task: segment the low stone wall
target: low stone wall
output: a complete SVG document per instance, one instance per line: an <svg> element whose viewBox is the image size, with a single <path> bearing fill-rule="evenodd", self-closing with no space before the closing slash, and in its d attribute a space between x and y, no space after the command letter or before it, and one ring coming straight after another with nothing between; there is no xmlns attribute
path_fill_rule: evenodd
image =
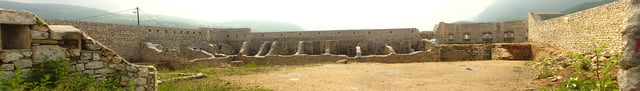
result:
<svg viewBox="0 0 640 91"><path fill-rule="evenodd" d="M339 60L347 59L348 61L365 62L370 62L393 63L398 63L421 62L433 62L440 61L440 55L436 52L431 52L420 51L407 54L400 54L378 55L374 55L355 57L349 57L346 55L300 55L278 56L261 56L257 57L253 56L244 56L238 59L246 63L254 63L258 65L265 65L269 66L278 65L300 65L317 63L330 62L335 62Z"/></svg>
<svg viewBox="0 0 640 91"><path fill-rule="evenodd" d="M443 61L453 61L472 60L490 60L491 58L491 51L492 45L484 44L443 44L445 45L440 45L441 59Z"/></svg>
<svg viewBox="0 0 640 91"><path fill-rule="evenodd" d="M452 61L473 60L529 60L533 58L532 48L531 44L525 43L499 43L495 44L450 44L440 45L441 59L443 61Z"/></svg>

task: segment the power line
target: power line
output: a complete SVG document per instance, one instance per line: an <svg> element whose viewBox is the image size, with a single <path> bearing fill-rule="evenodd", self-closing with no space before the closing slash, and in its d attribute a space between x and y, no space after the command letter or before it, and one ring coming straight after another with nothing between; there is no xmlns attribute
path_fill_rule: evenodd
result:
<svg viewBox="0 0 640 91"><path fill-rule="evenodd" d="M157 21L157 20L147 14L142 10L140 9L141 12L148 18L152 20L152 22L153 22L158 25L163 26L162 24Z"/></svg>
<svg viewBox="0 0 640 91"><path fill-rule="evenodd" d="M113 13L107 13L99 15L93 16L84 17L80 18L72 19L73 20L81 20L90 18L94 18L110 15L112 15L124 12L129 11L134 9L128 9L126 10L125 10Z"/></svg>

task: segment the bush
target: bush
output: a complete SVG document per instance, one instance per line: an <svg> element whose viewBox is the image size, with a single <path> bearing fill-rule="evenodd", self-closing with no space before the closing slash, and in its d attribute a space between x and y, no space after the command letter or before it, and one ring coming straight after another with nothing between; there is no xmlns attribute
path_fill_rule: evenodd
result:
<svg viewBox="0 0 640 91"><path fill-rule="evenodd" d="M615 72L617 63L621 58L619 53L610 53L606 52L607 44L601 43L603 44L592 42L591 45L586 45L594 49L584 54L571 53L551 56L540 60L536 60L535 63L528 63L539 70L538 77L541 78L551 77L556 74L558 74L554 72L562 72L562 70L569 71L570 78L566 79L559 84L555 89L564 90L582 90L603 91L618 90L617 81L613 79L617 72Z"/></svg>
<svg viewBox="0 0 640 91"><path fill-rule="evenodd" d="M121 88L119 84L119 79L108 78L104 77L98 78L91 76L87 76L83 75L74 68L72 68L70 63L64 58L58 58L57 61L46 60L40 63L39 66L34 66L33 71L29 72L32 74L25 74L20 70L16 70L16 74L12 77L5 79L0 80L0 90L5 91L49 91L51 90L56 91L87 91L85 90L94 91L124 91L125 89ZM23 75L27 75L27 79L23 78Z"/></svg>

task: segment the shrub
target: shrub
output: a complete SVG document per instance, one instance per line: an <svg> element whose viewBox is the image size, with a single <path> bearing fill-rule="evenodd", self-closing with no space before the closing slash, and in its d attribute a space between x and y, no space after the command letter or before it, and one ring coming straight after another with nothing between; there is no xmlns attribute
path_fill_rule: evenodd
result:
<svg viewBox="0 0 640 91"><path fill-rule="evenodd" d="M49 90L58 91L84 91L88 90L93 91L97 90L102 91L124 91L124 89L120 87L119 83L119 79L109 78L104 77L98 78L94 77L90 75L89 76L83 75L78 71L74 68L72 68L70 63L64 58L58 58L57 61L46 60L40 63L39 66L35 66L26 79L22 76L26 74L24 74L20 69L16 70L16 74L12 77L5 79L0 80L0 90L5 91L21 91L25 90L30 91L51 91Z"/></svg>

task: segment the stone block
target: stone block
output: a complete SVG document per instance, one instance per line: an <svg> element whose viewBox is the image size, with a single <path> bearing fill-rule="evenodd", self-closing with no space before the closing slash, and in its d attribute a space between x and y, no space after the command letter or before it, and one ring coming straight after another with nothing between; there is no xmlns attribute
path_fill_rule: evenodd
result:
<svg viewBox="0 0 640 91"><path fill-rule="evenodd" d="M95 71L93 70L84 70L83 73L86 74L95 74Z"/></svg>
<svg viewBox="0 0 640 91"><path fill-rule="evenodd" d="M0 78L1 79L5 79L13 77L15 74L14 72L10 71L4 71L1 77Z"/></svg>
<svg viewBox="0 0 640 91"><path fill-rule="evenodd" d="M123 59L122 57L116 57L118 56L114 57L111 59L111 63L119 64L120 63L124 60Z"/></svg>
<svg viewBox="0 0 640 91"><path fill-rule="evenodd" d="M100 61L91 61L93 62L88 62L90 63L85 64L85 68L88 69L97 69L104 68L106 64L104 62Z"/></svg>
<svg viewBox="0 0 640 91"><path fill-rule="evenodd" d="M138 72L137 73L138 77L148 77L148 75L149 75L147 71L140 71Z"/></svg>
<svg viewBox="0 0 640 91"><path fill-rule="evenodd" d="M118 70L125 70L125 65L121 64L117 64L119 65L116 65L115 69Z"/></svg>
<svg viewBox="0 0 640 91"><path fill-rule="evenodd" d="M135 79L134 80L134 85L138 86L145 85L146 85L147 81L147 79L145 78L137 78Z"/></svg>
<svg viewBox="0 0 640 91"><path fill-rule="evenodd" d="M85 70L85 64L76 64L75 67L77 70L81 71Z"/></svg>
<svg viewBox="0 0 640 91"><path fill-rule="evenodd" d="M91 60L90 60L79 60L76 62L80 64L87 63L91 62Z"/></svg>
<svg viewBox="0 0 640 91"><path fill-rule="evenodd" d="M33 66L33 63L32 59L19 59L21 60L14 61L14 63L17 67L21 69L24 68L28 68Z"/></svg>
<svg viewBox="0 0 640 91"><path fill-rule="evenodd" d="M108 67L109 68L113 69L114 68L118 65L116 64L109 64Z"/></svg>
<svg viewBox="0 0 640 91"><path fill-rule="evenodd" d="M145 91L145 90L144 86L136 86L135 91Z"/></svg>
<svg viewBox="0 0 640 91"><path fill-rule="evenodd" d="M69 52L70 56L80 56L81 54L80 53L81 49L75 48L71 49L69 49Z"/></svg>
<svg viewBox="0 0 640 91"><path fill-rule="evenodd" d="M32 13L27 11L9 10L0 10L0 24L15 24L28 25L32 25L37 23L37 17L36 15Z"/></svg>
<svg viewBox="0 0 640 91"><path fill-rule="evenodd" d="M101 57L101 53L93 53L92 56L92 60L101 60L102 58Z"/></svg>
<svg viewBox="0 0 640 91"><path fill-rule="evenodd" d="M41 45L39 46L34 46L32 49L33 53L32 57L34 62L37 63L38 63L43 60L54 60L54 61L58 59L59 58L66 58L67 52L66 53L67 48L64 48L57 45Z"/></svg>
<svg viewBox="0 0 640 91"><path fill-rule="evenodd" d="M126 69L128 71L135 72L139 70L135 67L133 66L127 66Z"/></svg>
<svg viewBox="0 0 640 91"><path fill-rule="evenodd" d="M31 57L33 53L34 52L28 51L26 52L21 52L21 54L25 57Z"/></svg>
<svg viewBox="0 0 640 91"><path fill-rule="evenodd" d="M32 34L31 32L31 38L37 40L44 40L49 38L49 33L45 31L41 31L31 30Z"/></svg>
<svg viewBox="0 0 640 91"><path fill-rule="evenodd" d="M102 69L96 70L96 73L101 74L108 74L116 72L112 69L108 68L104 68Z"/></svg>
<svg viewBox="0 0 640 91"><path fill-rule="evenodd" d="M47 45L52 45L63 44L63 42L56 40L32 40L33 45L34 44Z"/></svg>
<svg viewBox="0 0 640 91"><path fill-rule="evenodd" d="M35 24L37 25L30 25L30 27L32 30L45 32L50 31L50 27L49 29L48 25L39 25ZM47 35L48 37L48 32Z"/></svg>
<svg viewBox="0 0 640 91"><path fill-rule="evenodd" d="M19 59L24 57L21 53L15 52L9 52L11 53L6 53L6 55L0 55L1 56L5 56L3 57L2 57L2 61L5 63L13 62L14 61L19 60Z"/></svg>
<svg viewBox="0 0 640 91"><path fill-rule="evenodd" d="M2 64L1 66L2 68L0 70L9 71L14 70L15 66L14 64Z"/></svg>
<svg viewBox="0 0 640 91"><path fill-rule="evenodd" d="M80 56L82 60L89 60L93 57L93 53L87 52L84 52L80 53Z"/></svg>
<svg viewBox="0 0 640 91"><path fill-rule="evenodd" d="M85 43L84 48L92 51L99 51L101 48L101 46L97 44L86 44Z"/></svg>
<svg viewBox="0 0 640 91"><path fill-rule="evenodd" d="M50 33L50 39L57 40L67 39L74 40L81 40L82 36L82 33L81 35L80 30L70 25L51 25L49 26L51 30Z"/></svg>

